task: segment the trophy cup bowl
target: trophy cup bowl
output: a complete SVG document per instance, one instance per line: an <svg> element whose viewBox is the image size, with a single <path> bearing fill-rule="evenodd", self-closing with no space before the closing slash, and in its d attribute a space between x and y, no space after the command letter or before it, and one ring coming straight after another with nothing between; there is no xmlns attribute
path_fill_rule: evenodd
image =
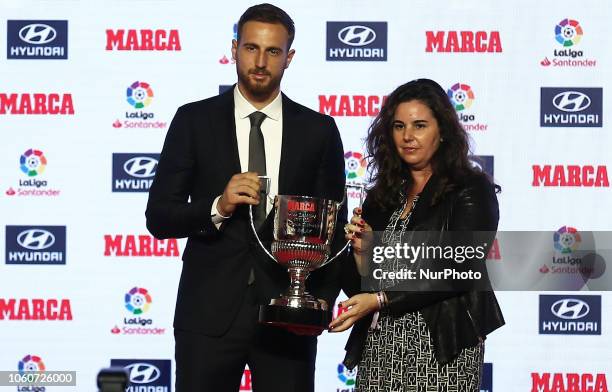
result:
<svg viewBox="0 0 612 392"><path fill-rule="evenodd" d="M274 199L274 231L270 254L260 242L251 219L251 224L260 245L275 262L287 268L290 279L289 288L278 298L272 299L269 304L260 306L258 322L288 328L298 328L305 334L317 335L327 328L332 319L332 311L325 300L317 299L306 291L305 282L311 272L331 262L348 247L348 243L334 257L330 258L332 242L336 225L337 214L343 203L321 198L291 195L277 195Z"/></svg>

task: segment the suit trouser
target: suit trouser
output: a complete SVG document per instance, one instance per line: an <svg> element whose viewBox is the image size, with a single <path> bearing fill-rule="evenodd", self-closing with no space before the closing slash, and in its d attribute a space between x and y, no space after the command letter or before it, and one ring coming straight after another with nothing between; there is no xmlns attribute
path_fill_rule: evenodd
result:
<svg viewBox="0 0 612 392"><path fill-rule="evenodd" d="M251 374L253 392L314 392L314 376L317 338L309 336L299 336L280 328L262 325L257 323L259 305L255 305L255 295L253 286L249 286L240 310L228 332L220 337L212 337L175 328L176 392L238 392L245 364L248 364Z"/></svg>

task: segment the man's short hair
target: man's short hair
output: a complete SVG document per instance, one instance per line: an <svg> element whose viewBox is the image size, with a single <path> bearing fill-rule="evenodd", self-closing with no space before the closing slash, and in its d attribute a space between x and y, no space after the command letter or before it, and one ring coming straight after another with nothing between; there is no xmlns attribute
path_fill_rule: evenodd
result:
<svg viewBox="0 0 612 392"><path fill-rule="evenodd" d="M240 39L241 31L244 24L250 21L254 21L266 23L274 23L282 24L288 32L288 50L291 46L295 35L295 29L294 22L288 14L280 8L268 3L262 3L248 8L242 15L238 23L237 36L239 42Z"/></svg>

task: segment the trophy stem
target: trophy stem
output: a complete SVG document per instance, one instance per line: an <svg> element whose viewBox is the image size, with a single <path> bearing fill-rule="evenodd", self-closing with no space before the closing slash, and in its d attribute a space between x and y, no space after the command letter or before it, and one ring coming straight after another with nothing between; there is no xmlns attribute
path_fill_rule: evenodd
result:
<svg viewBox="0 0 612 392"><path fill-rule="evenodd" d="M290 285L287 292L287 296L292 297L304 297L306 294L307 296L305 283L310 273L308 269L301 265L292 265L291 261L288 269L290 280Z"/></svg>

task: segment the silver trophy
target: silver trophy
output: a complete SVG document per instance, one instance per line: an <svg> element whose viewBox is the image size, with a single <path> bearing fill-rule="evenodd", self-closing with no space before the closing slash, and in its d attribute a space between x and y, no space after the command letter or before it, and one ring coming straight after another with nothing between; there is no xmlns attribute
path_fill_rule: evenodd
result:
<svg viewBox="0 0 612 392"><path fill-rule="evenodd" d="M250 220L252 229L260 246L271 259L288 269L290 280L289 288L278 298L272 299L269 304L260 306L259 313L259 322L282 327L297 327L305 333L317 335L327 328L332 319L332 310L325 300L317 299L306 291L305 282L311 272L326 265L334 260L348 248L350 241L335 255L331 257L331 244L335 233L337 213L346 201L346 194L341 202L321 198L292 195L278 195L273 198L274 214L274 226L271 252L266 249L259 238L253 222L252 208L249 209ZM363 193L363 185L348 185L360 189L360 206ZM268 183L263 184L264 189L269 190L269 179L261 178Z"/></svg>

